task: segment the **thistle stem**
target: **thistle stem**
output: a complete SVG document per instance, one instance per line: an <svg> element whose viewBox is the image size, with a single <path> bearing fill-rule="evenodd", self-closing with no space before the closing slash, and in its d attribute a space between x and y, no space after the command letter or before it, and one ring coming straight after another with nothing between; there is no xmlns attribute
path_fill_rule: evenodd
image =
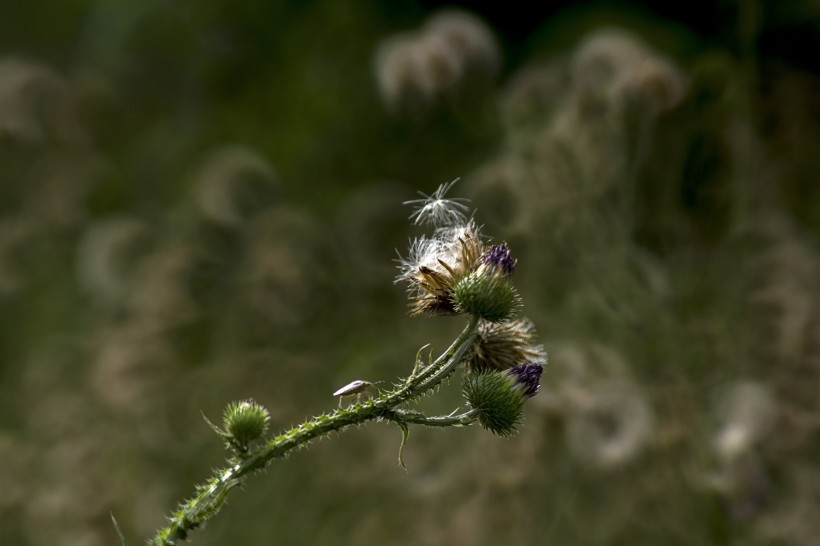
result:
<svg viewBox="0 0 820 546"><path fill-rule="evenodd" d="M418 412L402 410L395 410L389 414L384 415L384 418L393 421L406 424L415 424L436 427L465 426L472 424L478 418L479 412L477 409L471 409L463 413L454 415L438 416L431 417Z"/></svg>
<svg viewBox="0 0 820 546"><path fill-rule="evenodd" d="M167 526L163 528L147 543L151 546L173 546L180 540L187 540L189 532L196 529L215 516L225 502L231 489L244 483L248 476L263 469L274 459L282 457L295 448L307 444L315 438L372 420L384 420L396 422L405 430L408 423L440 427L468 425L475 420L476 414L471 410L460 415L428 417L418 412L396 409L401 405L418 398L435 387L452 374L465 357L474 340L477 330L478 318L472 316L469 323L449 348L434 361L393 390L369 401L313 418L238 456L229 460L230 466L216 471L209 481L198 487L195 496L184 502L170 518Z"/></svg>

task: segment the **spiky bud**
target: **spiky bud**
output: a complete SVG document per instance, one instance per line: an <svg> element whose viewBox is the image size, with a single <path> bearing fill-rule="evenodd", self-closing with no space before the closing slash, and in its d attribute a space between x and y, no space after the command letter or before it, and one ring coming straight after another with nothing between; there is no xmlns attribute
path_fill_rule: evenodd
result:
<svg viewBox="0 0 820 546"><path fill-rule="evenodd" d="M510 319L520 305L520 297L507 276L496 272L493 267L486 267L482 265L475 271L468 274L456 282L452 288L451 298L458 312L476 316L493 323L502 322Z"/></svg>
<svg viewBox="0 0 820 546"><path fill-rule="evenodd" d="M270 416L268 410L250 398L244 401L232 402L225 408L223 419L225 431L238 445L245 446L263 435L267 432Z"/></svg>
<svg viewBox="0 0 820 546"><path fill-rule="evenodd" d="M505 437L515 433L522 417L524 400L538 393L540 376L543 370L542 365L529 363L515 366L504 372L494 371L476 374L467 374L463 387L463 394L471 406L479 411L478 420L484 428L497 435Z"/></svg>

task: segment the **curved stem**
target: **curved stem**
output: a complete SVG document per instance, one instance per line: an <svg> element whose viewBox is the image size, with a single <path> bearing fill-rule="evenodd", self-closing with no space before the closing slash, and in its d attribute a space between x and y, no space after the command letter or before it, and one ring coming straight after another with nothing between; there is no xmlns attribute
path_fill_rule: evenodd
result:
<svg viewBox="0 0 820 546"><path fill-rule="evenodd" d="M471 346L476 333L479 318L471 315L469 324L448 350L416 377L411 386L411 390L416 396L436 386L450 375L462 360Z"/></svg>
<svg viewBox="0 0 820 546"><path fill-rule="evenodd" d="M180 540L185 540L190 532L203 524L217 513L224 503L231 489L242 484L249 475L265 468L273 459L282 457L294 448L305 445L315 438L372 420L382 419L396 422L405 427L407 423L435 426L459 426L468 424L476 418L470 411L456 416L427 417L420 413L394 409L399 406L418 397L437 386L454 372L457 366L461 363L472 344L476 334L478 319L472 316L470 322L449 348L433 362L407 380L397 388L367 402L336 410L332 414L321 415L287 431L233 460L228 468L217 470L209 481L197 488L196 495L184 503L169 519L169 524L163 528L147 543L151 546L173 546Z"/></svg>

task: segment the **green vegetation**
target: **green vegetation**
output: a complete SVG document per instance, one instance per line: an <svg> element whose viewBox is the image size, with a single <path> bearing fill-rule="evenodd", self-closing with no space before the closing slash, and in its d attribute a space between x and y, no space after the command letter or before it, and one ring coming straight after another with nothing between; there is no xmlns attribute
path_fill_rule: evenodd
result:
<svg viewBox="0 0 820 546"><path fill-rule="evenodd" d="M228 457L242 457L295 430L309 415L331 416L370 407L410 374L420 345L430 342L417 363L445 351L464 326L464 317L409 317L403 288L394 284L397 248L401 280L418 283L409 311L421 315L459 312L447 292L457 284L465 309L507 319L508 302L532 321L476 324L465 371L475 382L443 381L433 395L371 417L384 423L350 429L277 461L230 496L230 507L191 537L193 544L469 544L473 545L812 544L820 534L818 400L820 380L820 232L817 76L808 53L792 54L784 42L811 45L820 16L809 1L723 3L711 25L696 29L664 12L588 3L536 20L521 12L527 35L515 35L516 24L463 12L430 12L411 2L98 3L30 1L0 7L0 484L0 545L63 546L117 544L111 513L131 545L151 537L175 508ZM505 241L518 260L513 287L506 280L509 261L478 283L473 266L422 262L427 242L406 257L407 240L420 237L403 202L459 176L450 194L469 199L475 223L499 247ZM448 431L416 426L402 453L407 472L395 464L404 426L485 423L505 433L512 420L466 408L463 394L486 400L483 384L516 385L507 370L542 344L549 354L538 395L525 402L517 436L500 439L475 425ZM374 383L369 389L339 403L333 392L359 377ZM507 303L482 300L484 287L509 287ZM239 421L220 418L233 400Z"/></svg>

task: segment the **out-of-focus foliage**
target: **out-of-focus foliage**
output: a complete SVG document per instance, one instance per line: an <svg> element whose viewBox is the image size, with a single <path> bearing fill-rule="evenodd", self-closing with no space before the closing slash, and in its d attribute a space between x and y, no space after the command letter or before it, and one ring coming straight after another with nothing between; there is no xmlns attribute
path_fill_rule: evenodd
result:
<svg viewBox="0 0 820 546"><path fill-rule="evenodd" d="M253 398L270 408L273 431L336 405L331 391L355 378L387 382L410 371L417 348L430 341L439 349L461 327L456 319L409 319L391 260L411 235L401 202L461 175L452 193L471 198L488 232L507 242L518 260L517 285L550 355L541 393L527 405L525 427L506 441L474 430L414 433L404 455L408 473L395 468L399 434L379 425L347 433L278 463L233 499L227 511L193 540L198 544L697 544L810 545L820 533L820 194L817 190L820 76L795 65L776 41L793 29L816 37L820 15L811 2L724 4L716 40L701 37L667 15L620 16L584 5L525 25L542 30L516 37L508 25L464 11L428 11L411 2L7 2L0 10L0 306L0 543L30 546L115 544L111 510L133 544L150 535L177 501L222 458L222 443L201 420L201 412L216 420L227 401ZM457 405L458 391L441 396Z"/></svg>

